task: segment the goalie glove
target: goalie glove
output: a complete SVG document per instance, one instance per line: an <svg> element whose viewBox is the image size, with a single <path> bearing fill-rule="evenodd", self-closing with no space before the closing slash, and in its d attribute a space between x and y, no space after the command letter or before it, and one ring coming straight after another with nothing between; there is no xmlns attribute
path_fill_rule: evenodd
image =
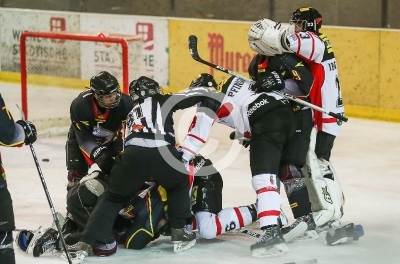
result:
<svg viewBox="0 0 400 264"><path fill-rule="evenodd" d="M253 89L254 89L256 93L265 92L271 92L275 90L282 90L285 86L283 78L277 72L273 71L267 73L260 78L257 82L253 84Z"/></svg>
<svg viewBox="0 0 400 264"><path fill-rule="evenodd" d="M269 19L262 19L255 22L250 28L248 32L248 41L251 49L256 52L263 55L270 56L274 56L280 54L284 52L293 52L289 47L286 38L291 30L287 27L282 28L280 23L277 23Z"/></svg>
<svg viewBox="0 0 400 264"><path fill-rule="evenodd" d="M230 138L232 140L238 140L241 145L243 145L246 149L250 144L251 138L251 134L248 132L246 132L243 134L238 131L233 131L232 133L231 131Z"/></svg>

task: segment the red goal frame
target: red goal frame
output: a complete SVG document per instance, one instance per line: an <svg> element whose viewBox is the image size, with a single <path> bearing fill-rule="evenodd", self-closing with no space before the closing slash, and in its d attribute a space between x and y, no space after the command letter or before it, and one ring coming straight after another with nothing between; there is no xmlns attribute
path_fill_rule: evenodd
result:
<svg viewBox="0 0 400 264"><path fill-rule="evenodd" d="M21 34L20 39L20 63L21 85L21 98L22 110L25 114L25 118L28 119L28 111L27 88L27 62L26 47L25 43L27 38L45 38L53 40L67 40L99 42L120 44L122 48L122 88L124 93L128 94L129 80L129 73L128 46L127 42L124 38L120 37L107 37L101 33L97 36L89 35L85 35L85 33L79 32L74 33L72 32L34 32L26 31Z"/></svg>

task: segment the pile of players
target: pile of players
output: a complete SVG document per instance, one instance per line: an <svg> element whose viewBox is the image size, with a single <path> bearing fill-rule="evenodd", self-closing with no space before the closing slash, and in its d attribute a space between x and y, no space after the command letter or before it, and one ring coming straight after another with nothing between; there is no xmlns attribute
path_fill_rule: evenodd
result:
<svg viewBox="0 0 400 264"><path fill-rule="evenodd" d="M176 253L195 246L197 229L199 237L209 239L232 230L239 230L257 220L262 231L257 242L250 247L253 257L268 257L283 254L289 251L286 244L296 239L317 239L319 229L327 228L326 242L330 245L345 243L358 238L360 234L353 224L341 226L340 219L343 214L344 196L330 160L333 143L340 130L340 120L286 99L274 91L281 91L323 108L331 112L344 114L343 104L334 53L327 37L319 32L323 18L313 7L297 9L290 18L290 26L284 27L270 19L262 19L252 25L248 33L249 46L258 53L249 64L249 74L253 82L232 76L218 84L211 75L203 73L193 80L185 92L164 95L157 81L143 76L131 82L128 95L122 94L117 79L107 72L101 72L90 80L90 89L80 94L71 104L71 125L66 146L68 176L67 215L63 221L62 231L74 262L79 263L91 255L103 256L116 253L118 243L129 249L141 249L161 235L170 236ZM249 148L252 186L257 196L257 202L250 205L222 209L222 177L209 160L198 154L206 142L214 121L235 128L230 137ZM24 230L18 233L16 241L20 248L37 257L46 252L62 248L57 229L40 227L37 231ZM176 143L173 122L173 112L197 105L197 111L187 134L182 142ZM290 225L283 225L281 219L279 182L283 184L295 221ZM101 170L88 174L90 166L96 163ZM121 138L124 124L126 128L125 138Z"/></svg>

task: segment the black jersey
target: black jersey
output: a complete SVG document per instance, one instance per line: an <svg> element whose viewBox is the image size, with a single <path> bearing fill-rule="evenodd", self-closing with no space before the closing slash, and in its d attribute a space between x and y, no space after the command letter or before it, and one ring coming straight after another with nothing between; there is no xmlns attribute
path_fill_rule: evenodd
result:
<svg viewBox="0 0 400 264"><path fill-rule="evenodd" d="M289 53L269 57L262 55L258 55L252 60L256 60L258 69L256 78L258 78L266 72L270 72L275 71L281 74L285 80L285 87L284 92L298 96L303 99L307 98L310 92L314 82L314 78L310 71L306 68L304 63L302 59L293 54Z"/></svg>
<svg viewBox="0 0 400 264"><path fill-rule="evenodd" d="M120 102L115 108L103 108L99 107L91 90L80 93L78 97L73 100L70 107L70 116L72 124L71 129L76 136L80 149L89 157L93 149L101 145L107 146L112 142L113 142L120 132L129 112L133 108L133 103L129 95L123 94Z"/></svg>
<svg viewBox="0 0 400 264"><path fill-rule="evenodd" d="M23 145L25 138L25 133L22 127L14 122L13 118L11 114L8 110L0 93L0 146L15 147L20 147ZM0 189L4 188L6 185L5 181L6 177L1 158L1 153L0 156L0 171L1 175L0 180Z"/></svg>
<svg viewBox="0 0 400 264"><path fill-rule="evenodd" d="M190 89L182 93L169 94L165 95L157 94L151 97L137 100L134 107L127 117L127 143L131 138L161 139L172 145L176 143L175 137L173 115L174 111L190 107L201 101L210 90L208 88L196 87L196 89Z"/></svg>

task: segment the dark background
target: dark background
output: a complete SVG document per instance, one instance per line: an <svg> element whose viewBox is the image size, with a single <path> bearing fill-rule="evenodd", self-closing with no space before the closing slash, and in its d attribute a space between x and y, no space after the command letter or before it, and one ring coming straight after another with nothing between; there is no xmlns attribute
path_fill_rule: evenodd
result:
<svg viewBox="0 0 400 264"><path fill-rule="evenodd" d="M282 22L288 22L289 17L295 9L305 6L311 6L315 8L322 14L324 25L348 26L355 27L388 28L400 29L400 17L397 11L400 10L400 0L0 0L1 7L10 8L38 9L47 10L79 12L155 16L187 18L199 18L229 20L254 21L263 18L268 18Z"/></svg>

